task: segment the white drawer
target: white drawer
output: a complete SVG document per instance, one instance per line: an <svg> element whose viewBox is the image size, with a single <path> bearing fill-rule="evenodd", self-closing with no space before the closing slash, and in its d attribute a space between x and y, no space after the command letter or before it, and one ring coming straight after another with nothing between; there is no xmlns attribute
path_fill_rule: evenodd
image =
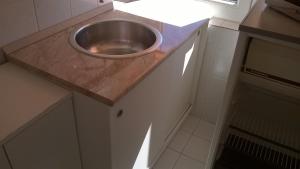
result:
<svg viewBox="0 0 300 169"><path fill-rule="evenodd" d="M246 59L245 66L245 70L254 73L256 73L271 79L276 80L298 86L300 86L300 47L296 46L289 46L272 42L267 41L253 38L250 44Z"/></svg>

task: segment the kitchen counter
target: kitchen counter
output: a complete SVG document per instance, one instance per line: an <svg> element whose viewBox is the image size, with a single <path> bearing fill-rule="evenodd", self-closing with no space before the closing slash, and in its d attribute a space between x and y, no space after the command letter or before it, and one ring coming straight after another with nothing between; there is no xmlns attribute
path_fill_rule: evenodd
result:
<svg viewBox="0 0 300 169"><path fill-rule="evenodd" d="M239 30L245 32L252 33L264 36L266 36L278 39L295 43L300 43L300 23L268 7L267 6L264 0L259 0L255 6L239 27Z"/></svg>
<svg viewBox="0 0 300 169"><path fill-rule="evenodd" d="M43 78L34 75L30 72L14 64L10 63L6 63L0 66L0 92L2 96L0 99L0 105L1 109L0 118L0 145L11 138L15 137L21 131L32 124L37 120L42 118L51 110L61 102L71 97L71 93L68 91L51 83Z"/></svg>
<svg viewBox="0 0 300 169"><path fill-rule="evenodd" d="M130 14L116 10L112 10L105 13L101 14L72 26L72 25L43 38L37 38L37 36L28 37L26 41L33 42L18 48L21 44L17 42L3 48L8 60L43 75L52 80L73 90L84 94L94 98L106 104L111 106L142 80L156 67L161 63L185 41L200 29L200 27L208 23L208 19L204 19L184 26L176 26ZM71 31L88 23L99 20L109 19L112 18L120 18L137 21L150 25L158 29L161 33L163 37L163 43L157 50L149 54L135 58L125 59L101 59L88 56L74 49L69 43L69 36ZM51 32L51 29L46 31Z"/></svg>

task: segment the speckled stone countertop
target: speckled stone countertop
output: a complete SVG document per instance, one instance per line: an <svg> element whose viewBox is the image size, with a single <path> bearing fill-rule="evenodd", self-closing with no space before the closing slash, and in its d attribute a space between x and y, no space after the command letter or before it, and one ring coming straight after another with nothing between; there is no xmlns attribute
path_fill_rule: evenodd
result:
<svg viewBox="0 0 300 169"><path fill-rule="evenodd" d="M208 19L204 19L200 21L184 26L180 27L144 18L116 10L111 10L82 22L74 26L69 27L16 50L4 50L9 61L16 63L33 71L40 73L48 78L73 90L94 98L106 104L111 106L119 99L123 96L165 59L186 40L199 30L200 27L208 24ZM163 37L163 43L157 50L149 54L135 58L125 59L101 59L88 56L75 50L69 43L69 36L71 31L90 22L111 18L120 18L137 21L150 25L158 29L161 33Z"/></svg>

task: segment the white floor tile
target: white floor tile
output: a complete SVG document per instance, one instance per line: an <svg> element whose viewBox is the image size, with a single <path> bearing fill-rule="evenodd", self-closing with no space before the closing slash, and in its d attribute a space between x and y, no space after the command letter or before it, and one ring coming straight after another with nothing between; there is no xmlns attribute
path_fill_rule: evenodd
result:
<svg viewBox="0 0 300 169"><path fill-rule="evenodd" d="M189 139L191 136L192 135L186 132L180 131L177 132L177 133L171 142L170 141L169 148L170 148L179 152L182 152Z"/></svg>
<svg viewBox="0 0 300 169"><path fill-rule="evenodd" d="M181 156L177 162L174 168L175 169L204 169L204 164L198 161L197 161L185 156Z"/></svg>
<svg viewBox="0 0 300 169"><path fill-rule="evenodd" d="M211 123L201 120L200 120L199 124L197 128L193 134L198 137L206 140L212 140L212 138L214 131L215 125Z"/></svg>
<svg viewBox="0 0 300 169"><path fill-rule="evenodd" d="M208 155L210 147L210 142L206 140L199 138L195 136L192 136L184 150L183 153L184 154L189 157L194 158L192 159L198 160L202 162L206 162L207 160Z"/></svg>
<svg viewBox="0 0 300 169"><path fill-rule="evenodd" d="M192 134L195 130L200 120L198 117L194 116L190 116L192 115L188 116L185 120L182 125L181 130L182 131L189 133L191 133Z"/></svg>
<svg viewBox="0 0 300 169"><path fill-rule="evenodd" d="M160 158L154 166L153 169L173 169L174 166L180 155L179 153L170 149L166 149L164 153L162 154Z"/></svg>

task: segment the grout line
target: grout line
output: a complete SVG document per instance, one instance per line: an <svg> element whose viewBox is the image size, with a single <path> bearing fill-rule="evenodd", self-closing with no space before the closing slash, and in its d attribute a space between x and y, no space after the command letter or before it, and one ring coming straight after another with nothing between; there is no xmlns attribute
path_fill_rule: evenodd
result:
<svg viewBox="0 0 300 169"><path fill-rule="evenodd" d="M194 136L203 140L208 141L209 141L211 145L212 141L213 137L212 139L213 134L211 137L212 138L206 139L208 138L204 138L195 134L195 133L200 125L201 121L205 122L206 123L210 123L208 124L213 125L214 129L213 128L213 133L215 133L216 129L215 131L216 127L216 124L214 124L208 121L200 119L200 121L197 127L196 126L196 130L191 134Z"/></svg>
<svg viewBox="0 0 300 169"><path fill-rule="evenodd" d="M179 153L179 155L172 167L172 169L173 169L177 166L176 165L178 162L181 156L181 153Z"/></svg>
<svg viewBox="0 0 300 169"><path fill-rule="evenodd" d="M201 161L192 157L185 154L181 154L184 156L193 160L197 161L201 163L206 164L206 163L208 159L208 157L205 162L203 161Z"/></svg>
<svg viewBox="0 0 300 169"><path fill-rule="evenodd" d="M212 138L209 140L202 138L201 138L198 136L194 135L199 126L201 121L203 121L213 125L215 127L216 125L208 121L204 120L203 119L193 115L188 115L191 117L199 119L198 123L194 130L190 133L183 130L179 129L176 134L179 132L182 132L188 134L188 139L183 147L182 151L181 152L170 147L168 146L170 145L172 141L171 142L167 145L166 149L169 149L179 154L179 156L175 161L175 162L172 167L172 169L174 169L178 163L178 162L182 155L183 156L190 159L198 162L202 164L203 164L204 168L205 169L207 162L209 153L208 155L207 153L207 157L206 161L201 161L190 156L186 154L184 154L184 151L188 145L192 138L192 137L196 137L205 141L208 141L210 144L210 149L212 145ZM215 128L213 132L216 132ZM173 138L172 140L175 138L175 134Z"/></svg>
<svg viewBox="0 0 300 169"><path fill-rule="evenodd" d="M184 151L192 138L193 134L189 134L191 135L189 136L188 140L184 146L184 147L181 153L183 154Z"/></svg>
<svg viewBox="0 0 300 169"><path fill-rule="evenodd" d="M73 17L72 5L72 1L71 3L72 0L69 0L70 14L71 15L69 19Z"/></svg>
<svg viewBox="0 0 300 169"><path fill-rule="evenodd" d="M195 127L194 131L190 134L191 133L187 133L190 135L188 140L185 145L181 153L180 152L180 156L184 156L191 159L201 163L204 165L204 169L206 166L207 161L201 161L197 159L193 159L195 158L189 156L185 154L184 153L185 148L186 148L193 136L203 140L206 141L208 141L210 144L210 149L211 147L212 139L208 140L203 138L201 138L198 136L197 136L194 134L200 125L201 121L207 122L208 123L214 125L214 128L216 125L207 121L197 117L199 119L200 119L197 125L197 127ZM175 164L176 164L177 164L178 160L177 160ZM214 130L213 132L215 132L215 128ZM182 131L186 133L188 132ZM173 166L175 167L177 165ZM207 156L209 155L208 153ZM208 156L207 159L208 161Z"/></svg>

